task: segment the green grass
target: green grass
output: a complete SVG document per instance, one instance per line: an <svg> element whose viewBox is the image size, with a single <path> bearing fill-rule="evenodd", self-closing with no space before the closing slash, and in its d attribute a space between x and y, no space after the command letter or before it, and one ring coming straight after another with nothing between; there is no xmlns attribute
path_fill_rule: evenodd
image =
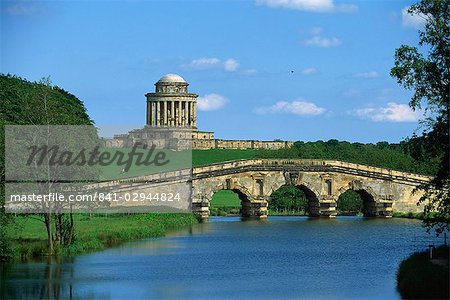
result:
<svg viewBox="0 0 450 300"><path fill-rule="evenodd" d="M419 219L424 219L424 213L415 213L411 212L407 213L401 212L393 212L393 217L402 218Z"/></svg>
<svg viewBox="0 0 450 300"><path fill-rule="evenodd" d="M174 151L157 149L157 152L161 151L165 153L165 159L169 160L168 165L160 166L151 165L149 166L133 164L128 172L122 173L123 166L118 166L116 163L101 167L100 171L101 175L101 179L106 180L123 178L146 175L154 173L177 170L227 161L241 159L251 159L261 157L262 150L252 149L237 150L235 149L215 149L203 150L181 151ZM102 151L107 151L112 154L117 150L127 154L132 148L102 148ZM137 149L137 153L147 153L149 150Z"/></svg>
<svg viewBox="0 0 450 300"><path fill-rule="evenodd" d="M449 299L449 269L446 267L434 264L430 262L428 251L415 253L402 262L399 267L397 274L397 287L403 299ZM438 248L434 252L433 258L449 259L449 246L443 246Z"/></svg>
<svg viewBox="0 0 450 300"><path fill-rule="evenodd" d="M151 162L155 157L156 153L164 153L164 158L160 158L160 162L168 161L166 165L156 166L155 164L145 165L136 165L136 159L133 160L133 163L127 172L122 172L124 165L117 165L117 159L114 163L110 163L105 166L101 166L100 173L101 179L105 180L147 175L155 173L191 168L192 166L191 162L192 158L192 151L173 151L160 149L156 149L150 159ZM132 148L102 148L101 151L108 152L112 155L117 151L119 151L125 154L124 161L128 159L128 154ZM148 149L136 149L136 152L142 154L144 160L149 151Z"/></svg>
<svg viewBox="0 0 450 300"><path fill-rule="evenodd" d="M118 245L124 242L143 238L164 236L167 231L171 229L182 228L197 223L195 216L191 214L177 214L163 213L155 214L116 215L94 214L90 215L86 214L74 214L76 239L72 245L57 249L57 254L60 256L74 255L87 252L101 250L107 247ZM44 224L41 216L37 215L27 216L23 216L15 217L13 225L9 230L12 238L12 245L14 258L26 259L48 254L47 249L47 237Z"/></svg>
<svg viewBox="0 0 450 300"><path fill-rule="evenodd" d="M243 150L235 149L210 149L206 150L192 150L192 162L194 167L227 161L233 160L244 159L251 159L260 158L263 151L267 151L269 150L247 149L241 149Z"/></svg>
<svg viewBox="0 0 450 300"><path fill-rule="evenodd" d="M216 207L237 207L241 205L241 201L238 196L237 194L230 190L219 190L213 195L211 203L211 206Z"/></svg>
<svg viewBox="0 0 450 300"><path fill-rule="evenodd" d="M213 196L210 206L210 214L213 216L239 215L241 207L241 201L236 193L230 190L218 190Z"/></svg>

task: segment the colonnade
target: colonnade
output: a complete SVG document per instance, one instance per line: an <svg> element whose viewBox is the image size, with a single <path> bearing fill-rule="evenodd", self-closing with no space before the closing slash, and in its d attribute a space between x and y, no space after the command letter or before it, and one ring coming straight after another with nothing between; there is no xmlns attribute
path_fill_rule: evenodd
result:
<svg viewBox="0 0 450 300"><path fill-rule="evenodd" d="M191 127L196 128L196 101L185 101L181 100L171 101L158 100L156 101L147 101L147 125L159 127Z"/></svg>

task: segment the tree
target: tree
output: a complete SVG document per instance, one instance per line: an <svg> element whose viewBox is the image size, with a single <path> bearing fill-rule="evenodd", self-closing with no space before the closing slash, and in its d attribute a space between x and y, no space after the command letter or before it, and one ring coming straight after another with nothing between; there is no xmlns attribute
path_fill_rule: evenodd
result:
<svg viewBox="0 0 450 300"><path fill-rule="evenodd" d="M301 212L306 213L308 210L308 202L304 194L301 190L296 187L292 185L284 185L277 190L272 193L269 200L269 208L274 210L278 212L287 213Z"/></svg>
<svg viewBox="0 0 450 300"><path fill-rule="evenodd" d="M429 230L435 230L437 235L450 230L449 221L450 212L449 145L449 117L450 111L449 107L450 87L450 0L423 0L409 7L408 13L424 18L425 24L423 30L419 30L419 47L403 45L395 51L395 61L394 66L391 70L391 76L397 79L398 83L406 89L414 92L409 104L412 109L423 109L425 118L421 122L423 130L419 137L415 134L411 140L416 156L424 151L429 155L436 157L440 162L438 170L431 182L420 187L425 192L418 202L424 204L424 210L425 214L434 216L426 219L425 224ZM418 141L421 145L417 146Z"/></svg>
<svg viewBox="0 0 450 300"><path fill-rule="evenodd" d="M339 214L344 214L355 215L362 212L363 205L363 201L358 193L358 192L351 190L347 190L347 191L340 195L338 200L337 201L337 209Z"/></svg>
<svg viewBox="0 0 450 300"><path fill-rule="evenodd" d="M0 124L1 128L0 139L0 179L0 225L2 225L0 233L0 258L8 255L9 249L8 240L6 234L6 228L10 219L5 213L4 206L4 189L5 179L4 148L5 144L4 129L4 125L92 125L93 121L89 117L82 102L73 95L58 87L51 86L50 80L45 78L38 82L30 82L15 76L0 74ZM70 230L70 236L68 240L71 241L73 236L73 223L71 218L68 224L63 218L62 214L53 214L54 221L50 213L44 213L44 222L47 230L49 254L53 254L53 241L62 244L66 227ZM57 230L53 233L54 228Z"/></svg>

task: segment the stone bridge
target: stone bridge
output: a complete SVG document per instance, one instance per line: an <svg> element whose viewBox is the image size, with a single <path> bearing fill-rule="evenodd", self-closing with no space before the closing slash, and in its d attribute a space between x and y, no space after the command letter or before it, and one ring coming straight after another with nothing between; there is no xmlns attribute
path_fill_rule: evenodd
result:
<svg viewBox="0 0 450 300"><path fill-rule="evenodd" d="M428 182L430 177L387 169L332 160L253 159L255 160L240 160L214 164L193 169L192 185L192 206L193 212L207 218L210 212L210 203L215 192L224 189L235 191L241 200L242 210L242 216L263 218L267 217L267 210L271 194L283 185L294 185L304 192L309 204L308 216L320 216L335 217L337 200L341 194L348 190L353 190L359 193L363 201L363 212L365 216L391 217L393 212L421 212L423 207L417 206L417 202L421 195L420 192L412 193L418 185Z"/></svg>

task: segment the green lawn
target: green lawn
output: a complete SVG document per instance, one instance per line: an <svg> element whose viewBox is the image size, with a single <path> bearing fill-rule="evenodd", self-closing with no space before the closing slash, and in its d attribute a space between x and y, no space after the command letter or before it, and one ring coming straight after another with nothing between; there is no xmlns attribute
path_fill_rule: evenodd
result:
<svg viewBox="0 0 450 300"><path fill-rule="evenodd" d="M165 158L169 163L163 166L156 166L153 164L149 166L133 164L127 172L122 172L124 166L120 166L115 163L102 166L100 172L101 178L105 180L147 175L154 173L170 171L183 169L238 159L248 159L257 158L261 150L251 149L240 150L230 149L216 149L202 150L182 151L160 150L159 148L158 152L164 152ZM131 148L103 148L102 151L107 151L113 154L117 150L122 152L127 155ZM148 152L149 150L137 149L137 152L143 154Z"/></svg>
<svg viewBox="0 0 450 300"><path fill-rule="evenodd" d="M192 150L192 162L194 167L227 161L241 159L251 159L258 158L262 151L257 149L241 149L243 150L235 149L209 149L207 150Z"/></svg>
<svg viewBox="0 0 450 300"><path fill-rule="evenodd" d="M239 215L241 212L241 201L236 193L230 190L218 190L213 196L210 206L210 214L213 216Z"/></svg>
<svg viewBox="0 0 450 300"><path fill-rule="evenodd" d="M230 190L220 190L214 194L211 203L211 207L240 207L241 203L241 200L239 199L237 194Z"/></svg>
<svg viewBox="0 0 450 300"><path fill-rule="evenodd" d="M110 163L105 166L101 166L100 172L101 178L105 180L147 175L156 173L191 168L192 155L192 151L176 151L157 149L151 157L150 162L155 158L156 153L163 153L164 157L159 160L161 162L167 161L168 163L158 166L153 163L149 165L143 165L145 164L137 165L135 158L133 162L128 171L122 172L125 166L123 165L118 165L116 160L112 163ZM132 148L102 148L102 151L107 151L113 156L116 151L124 153L124 161L128 160L128 154ZM149 152L147 149L136 149L136 153L142 154L142 159L144 159Z"/></svg>

